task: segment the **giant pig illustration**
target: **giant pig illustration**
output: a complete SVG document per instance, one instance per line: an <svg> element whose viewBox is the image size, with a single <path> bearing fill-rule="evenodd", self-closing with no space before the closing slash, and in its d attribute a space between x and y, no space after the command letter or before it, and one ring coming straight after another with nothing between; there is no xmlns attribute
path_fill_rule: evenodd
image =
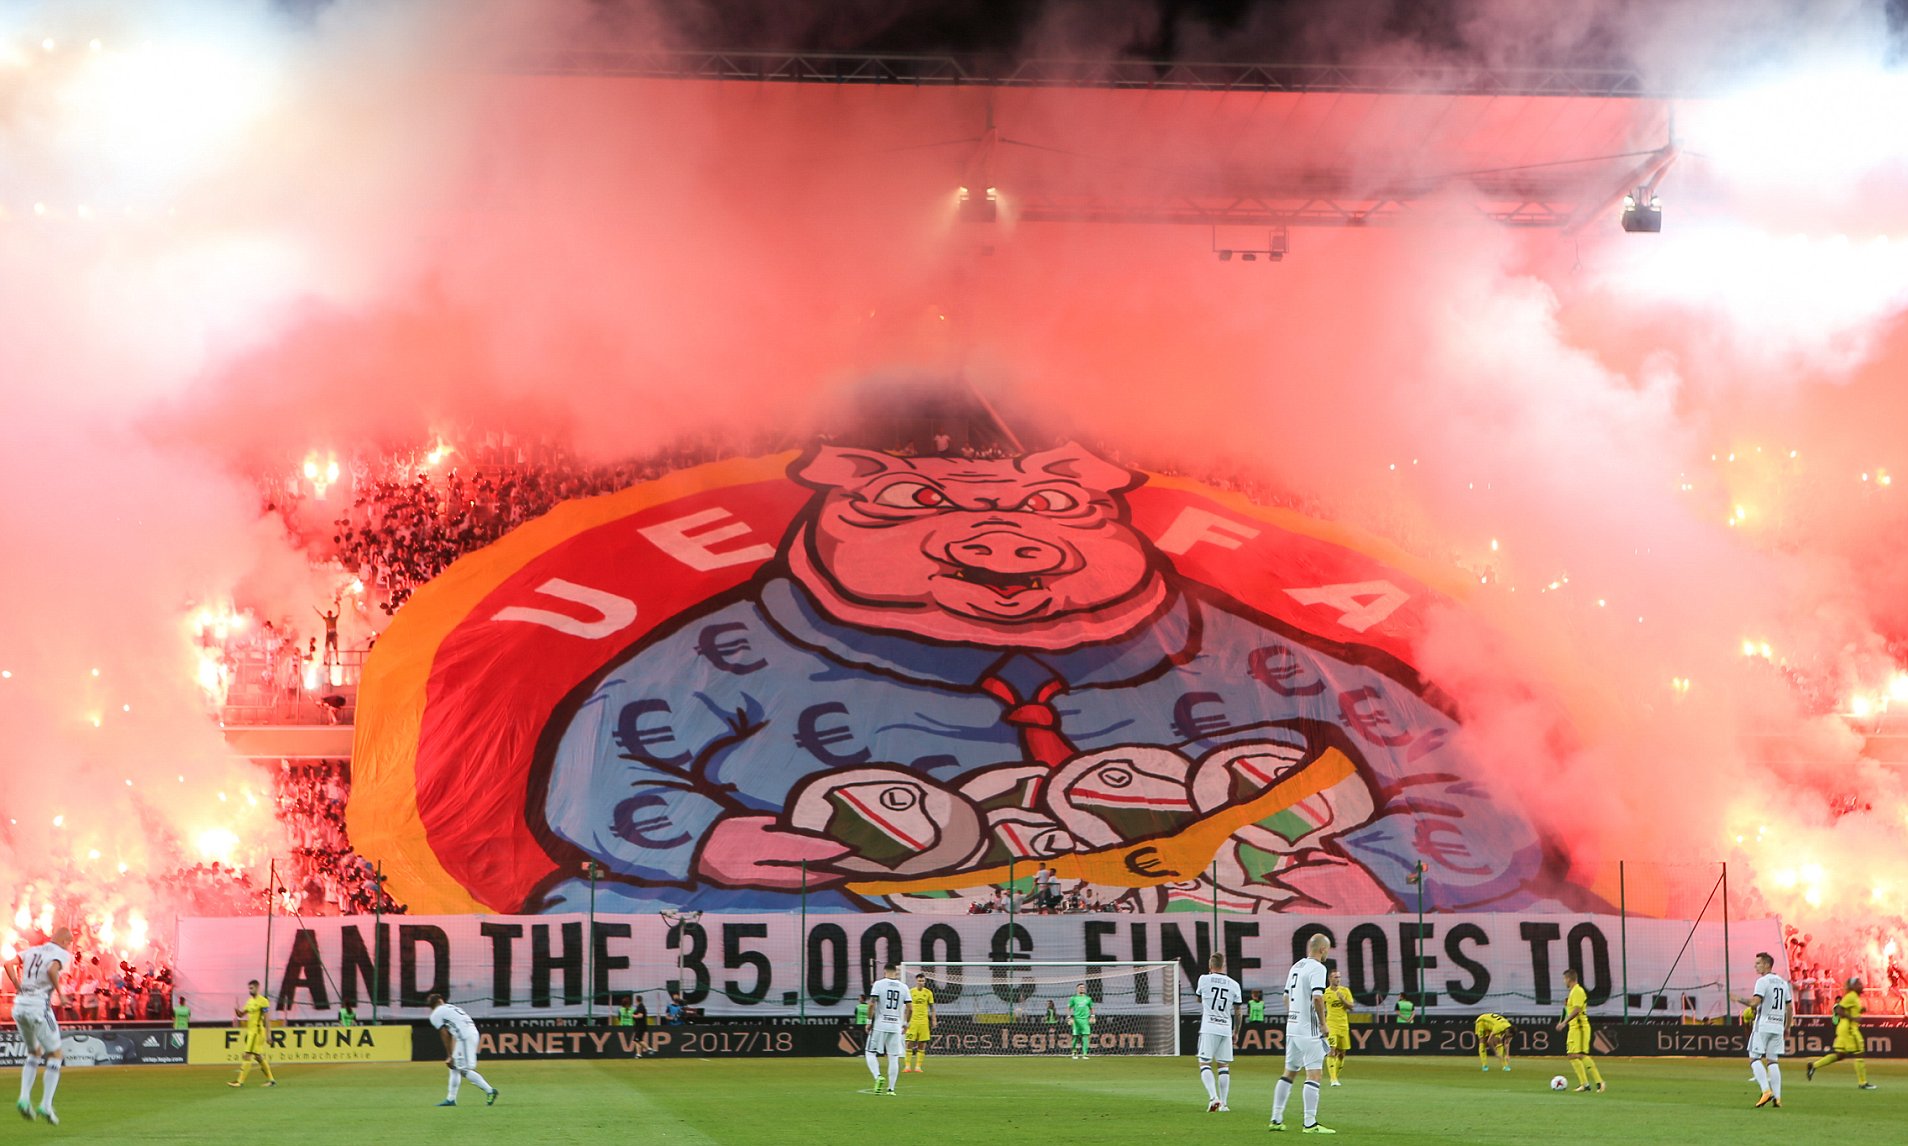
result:
<svg viewBox="0 0 1908 1146"><path fill-rule="evenodd" d="M1125 494L1142 479L1074 444L1012 459L907 458L829 446L809 452L790 472L814 494L769 566L746 587L650 634L581 689L550 735L531 804L546 848L600 863L599 910L782 910L805 891L809 910L947 910L1049 863L1062 879L1148 911L1217 898L1232 909L1375 912L1415 902L1414 868L1426 862L1428 908L1527 907L1550 900L1544 849L1521 815L1478 786L1457 719L1422 695L1415 677L1275 623L1183 576L1129 521ZM526 906L573 910L588 892L570 864Z"/></svg>

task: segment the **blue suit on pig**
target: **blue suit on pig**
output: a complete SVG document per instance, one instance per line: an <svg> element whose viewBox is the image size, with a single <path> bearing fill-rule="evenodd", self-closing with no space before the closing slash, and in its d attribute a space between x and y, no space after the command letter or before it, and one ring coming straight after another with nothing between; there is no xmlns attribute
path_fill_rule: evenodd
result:
<svg viewBox="0 0 1908 1146"><path fill-rule="evenodd" d="M607 668L577 704L546 762L539 823L546 844L603 864L595 902L602 912L790 910L806 885L808 910L947 909L949 896L985 897L992 889L945 890L959 873L1170 837L1253 796L1254 784L1294 775L1333 751L1356 766L1303 804L1239 829L1219 856L1221 892L1258 910L1383 912L1417 900L1409 877L1422 857L1427 908L1518 909L1551 903L1544 851L1527 821L1472 783L1458 723L1408 685L1410 670L1366 649L1330 652L1173 571L1168 560L1128 525L1124 496L1137 477L1074 445L1014 459L982 462L823 448L796 464L795 476L817 493L773 564L742 590L661 627ZM1134 862L1134 875L1099 890L1155 911L1184 874ZM589 892L584 880L562 875L525 906L530 910L575 910Z"/></svg>

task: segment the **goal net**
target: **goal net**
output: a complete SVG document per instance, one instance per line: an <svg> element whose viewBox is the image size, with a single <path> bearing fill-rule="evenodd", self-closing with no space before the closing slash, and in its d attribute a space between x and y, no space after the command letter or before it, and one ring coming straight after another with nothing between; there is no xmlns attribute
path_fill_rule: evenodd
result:
<svg viewBox="0 0 1908 1146"><path fill-rule="evenodd" d="M912 990L921 974L934 994L934 1024L931 1053L985 1055L1069 1055L1077 1051L1070 1000L1082 989L1090 1004L1086 1050L1091 1055L1178 1055L1180 966L1172 962L1016 962L912 962L901 965L903 983Z"/></svg>

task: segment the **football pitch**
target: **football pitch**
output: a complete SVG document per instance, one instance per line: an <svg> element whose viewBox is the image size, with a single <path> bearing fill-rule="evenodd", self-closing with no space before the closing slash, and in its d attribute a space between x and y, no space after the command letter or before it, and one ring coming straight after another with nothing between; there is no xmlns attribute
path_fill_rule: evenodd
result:
<svg viewBox="0 0 1908 1146"><path fill-rule="evenodd" d="M1230 1113L1209 1115L1192 1059L930 1058L926 1074L904 1074L898 1097L875 1096L861 1059L510 1062L479 1063L502 1097L494 1108L467 1085L456 1108L438 1108L447 1072L432 1064L284 1067L277 1088L228 1089L229 1069L140 1067L74 1069L58 1094L59 1128L8 1117L0 1141L55 1140L70 1143L455 1143L704 1143L877 1142L927 1146L1032 1142L1047 1146L1115 1146L1172 1141L1273 1141L1266 1128L1277 1059L1240 1060L1235 1067ZM1354 1058L1339 1089L1325 1088L1320 1121L1349 1141L1381 1143L1726 1143L1901 1142L1908 1123L1908 1063L1871 1063L1875 1091L1859 1091L1845 1062L1805 1083L1801 1062L1785 1065L1785 1107L1751 1110L1756 1093L1745 1060L1600 1059L1610 1091L1600 1096L1551 1092L1546 1082L1567 1069L1562 1059L1521 1059L1510 1072L1480 1073L1475 1058ZM1296 1093L1286 1113L1294 1131L1303 1119Z"/></svg>

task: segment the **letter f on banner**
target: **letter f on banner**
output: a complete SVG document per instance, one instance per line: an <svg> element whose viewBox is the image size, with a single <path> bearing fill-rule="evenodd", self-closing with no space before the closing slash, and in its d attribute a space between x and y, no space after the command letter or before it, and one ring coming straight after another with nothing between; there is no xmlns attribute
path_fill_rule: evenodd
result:
<svg viewBox="0 0 1908 1146"><path fill-rule="evenodd" d="M1226 549L1239 549L1243 541L1254 539L1262 532L1254 527L1198 508L1188 507L1182 511L1160 535L1155 545L1163 552L1175 555L1185 555L1195 543L1207 542Z"/></svg>

